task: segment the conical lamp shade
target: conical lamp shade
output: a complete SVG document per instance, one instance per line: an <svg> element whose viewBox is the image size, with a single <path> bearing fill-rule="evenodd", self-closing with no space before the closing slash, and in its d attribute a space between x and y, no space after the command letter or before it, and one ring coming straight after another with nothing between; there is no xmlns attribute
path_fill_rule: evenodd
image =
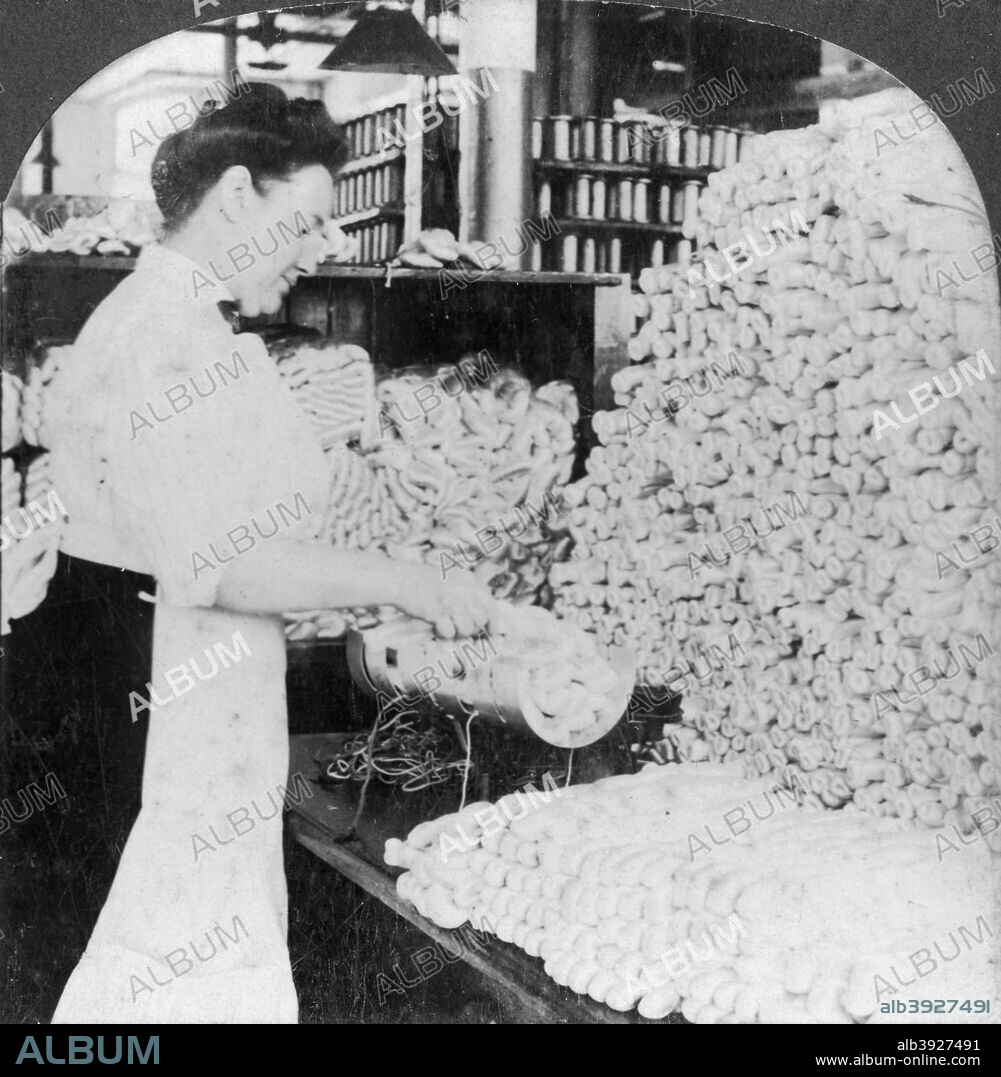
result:
<svg viewBox="0 0 1001 1077"><path fill-rule="evenodd" d="M347 35L320 65L320 69L383 73L402 73L429 77L457 74L456 69L442 50L424 31L410 11L378 8L366 12Z"/></svg>

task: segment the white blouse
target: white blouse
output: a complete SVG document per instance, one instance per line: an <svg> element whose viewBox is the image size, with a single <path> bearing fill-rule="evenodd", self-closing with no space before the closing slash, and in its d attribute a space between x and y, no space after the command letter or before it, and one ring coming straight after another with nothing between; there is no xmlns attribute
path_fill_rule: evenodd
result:
<svg viewBox="0 0 1001 1077"><path fill-rule="evenodd" d="M314 434L258 335L235 334L216 304L233 297L222 285L206 288L203 269L179 253L155 244L142 250L135 271L102 302L79 335L72 354L50 388L53 485L69 513L61 548L69 555L153 575L159 584L159 601L174 605L212 606L223 566L269 537L317 537L323 521L328 474Z"/></svg>

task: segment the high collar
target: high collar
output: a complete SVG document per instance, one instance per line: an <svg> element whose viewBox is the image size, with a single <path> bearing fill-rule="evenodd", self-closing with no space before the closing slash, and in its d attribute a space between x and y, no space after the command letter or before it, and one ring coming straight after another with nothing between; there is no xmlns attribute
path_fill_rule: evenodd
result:
<svg viewBox="0 0 1001 1077"><path fill-rule="evenodd" d="M143 272L155 272L184 300L196 305L214 308L221 301L236 302L234 295L218 277L218 275L186 256L159 243L154 243L143 247L137 259L136 270Z"/></svg>

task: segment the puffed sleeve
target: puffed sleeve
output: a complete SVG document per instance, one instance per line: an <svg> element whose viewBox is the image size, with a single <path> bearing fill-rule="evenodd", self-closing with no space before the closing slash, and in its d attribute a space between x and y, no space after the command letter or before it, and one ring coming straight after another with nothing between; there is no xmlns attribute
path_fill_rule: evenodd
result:
<svg viewBox="0 0 1001 1077"><path fill-rule="evenodd" d="M222 572L231 561L273 537L302 537L314 534L324 513L294 448L302 442L303 419L260 339L251 333L234 336L223 322L222 329L197 325L164 326L156 339L146 338L141 355L121 380L129 391L116 393L121 414L108 416L109 472L119 525L147 555L158 583L158 599L170 605L214 606Z"/></svg>

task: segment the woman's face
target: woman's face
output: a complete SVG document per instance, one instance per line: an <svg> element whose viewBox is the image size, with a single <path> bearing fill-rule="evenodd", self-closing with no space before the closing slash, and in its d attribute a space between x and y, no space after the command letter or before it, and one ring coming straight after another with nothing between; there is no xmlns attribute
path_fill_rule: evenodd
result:
<svg viewBox="0 0 1001 1077"><path fill-rule="evenodd" d="M242 314L249 317L278 313L286 296L300 276L313 274L325 256L327 245L322 230L333 209L334 185L330 173L321 165L311 165L294 172L288 180L272 180L263 184L263 195L250 188L231 224L231 234L241 237L226 251L220 276L233 277L224 281L239 303Z"/></svg>

